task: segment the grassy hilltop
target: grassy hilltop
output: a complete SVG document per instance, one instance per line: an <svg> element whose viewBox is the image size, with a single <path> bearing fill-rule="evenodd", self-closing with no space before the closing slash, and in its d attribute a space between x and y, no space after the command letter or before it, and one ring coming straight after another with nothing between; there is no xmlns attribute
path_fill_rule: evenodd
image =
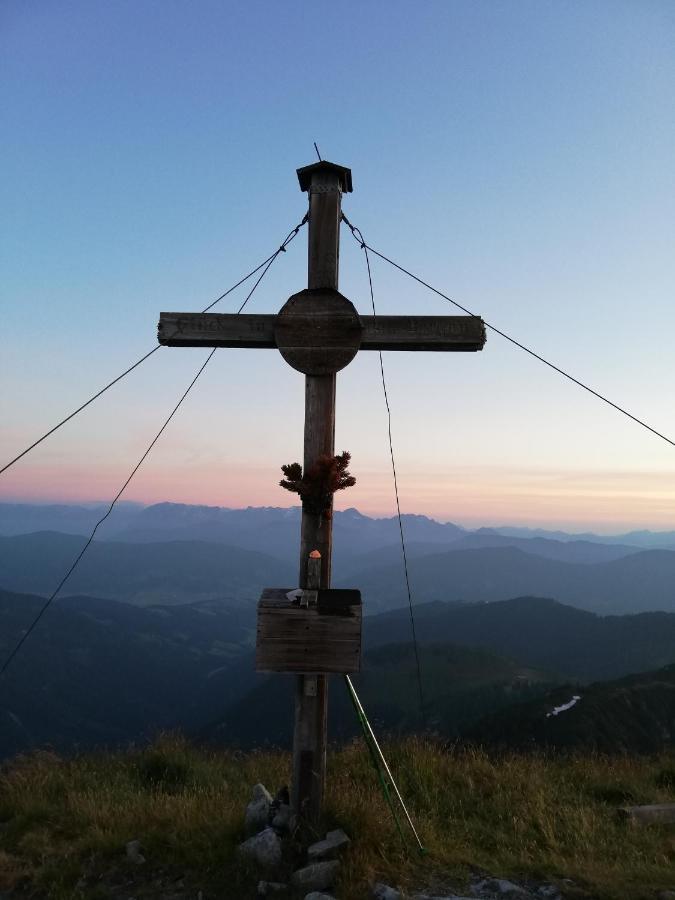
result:
<svg viewBox="0 0 675 900"><path fill-rule="evenodd" d="M384 748L429 854L422 858L401 845L362 744L356 743L330 754L326 825L344 827L353 839L335 894L342 900L365 900L374 878L412 889L462 889L471 870L520 879L574 880L564 896L625 900L655 899L657 891L675 887L675 834L668 827L636 828L617 818L616 807L622 803L665 802L675 796L675 753L649 758L554 757L506 755L492 758L478 751L450 751L431 741L411 737ZM166 736L147 749L85 756L68 760L44 752L21 757L6 765L0 777L0 889L19 897L80 898L128 897L181 898L254 898L256 877L237 862L234 850L242 836L243 813L252 784L260 780L273 790L288 781L289 757L282 753L239 753L194 748L181 738ZM125 843L138 838L147 862L139 867L125 859Z"/></svg>

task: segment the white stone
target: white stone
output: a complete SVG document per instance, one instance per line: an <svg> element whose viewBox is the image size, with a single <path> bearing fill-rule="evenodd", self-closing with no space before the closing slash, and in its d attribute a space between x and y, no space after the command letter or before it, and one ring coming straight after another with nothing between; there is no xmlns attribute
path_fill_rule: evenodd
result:
<svg viewBox="0 0 675 900"><path fill-rule="evenodd" d="M328 861L317 862L300 869L293 873L291 880L294 887L310 891L321 891L332 886L336 879L340 865L339 860L332 860Z"/></svg>
<svg viewBox="0 0 675 900"><path fill-rule="evenodd" d="M525 898L531 896L528 891L515 883L505 879L492 878L488 878L479 881L471 886L471 891L476 895L480 896L486 893L493 895L518 898L518 897Z"/></svg>
<svg viewBox="0 0 675 900"><path fill-rule="evenodd" d="M133 840L126 843L126 855L130 862L140 865L146 862L145 857L140 852L141 844L139 840Z"/></svg>
<svg viewBox="0 0 675 900"><path fill-rule="evenodd" d="M240 844L237 850L240 856L257 864L266 869L273 869L280 865L282 858L281 840L272 828L267 827L263 831Z"/></svg>
<svg viewBox="0 0 675 900"><path fill-rule="evenodd" d="M351 842L349 838L342 829L337 829L327 833L326 838L309 846L307 850L307 856L310 861L333 858L337 856L339 852L349 846Z"/></svg>
<svg viewBox="0 0 675 900"><path fill-rule="evenodd" d="M397 890L383 883L375 883L372 892L372 897L376 900L402 900L403 895Z"/></svg>
<svg viewBox="0 0 675 900"><path fill-rule="evenodd" d="M246 807L244 826L247 834L254 834L260 831L266 827L268 823L272 798L270 794L262 784L256 784L252 790L252 799Z"/></svg>
<svg viewBox="0 0 675 900"><path fill-rule="evenodd" d="M271 803L272 799L271 795L262 783L258 783L252 787L252 801L258 801L264 799Z"/></svg>
<svg viewBox="0 0 675 900"><path fill-rule="evenodd" d="M523 895L528 893L526 890L517 884L504 879L497 879L496 882L499 893L507 895L516 895L520 894Z"/></svg>

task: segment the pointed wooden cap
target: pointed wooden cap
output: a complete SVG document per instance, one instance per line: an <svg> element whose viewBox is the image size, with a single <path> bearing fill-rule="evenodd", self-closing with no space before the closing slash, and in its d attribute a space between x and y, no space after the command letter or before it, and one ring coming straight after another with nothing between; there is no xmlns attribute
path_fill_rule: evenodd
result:
<svg viewBox="0 0 675 900"><path fill-rule="evenodd" d="M321 161L311 165L303 167L297 170L297 174L301 190L305 192L310 189L313 174L324 174L333 173L337 175L342 192L353 192L351 169L326 161Z"/></svg>

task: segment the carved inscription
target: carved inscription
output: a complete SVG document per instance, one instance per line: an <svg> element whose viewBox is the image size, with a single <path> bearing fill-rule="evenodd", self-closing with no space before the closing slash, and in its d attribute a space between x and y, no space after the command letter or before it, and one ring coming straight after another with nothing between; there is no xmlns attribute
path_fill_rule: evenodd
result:
<svg viewBox="0 0 675 900"><path fill-rule="evenodd" d="M161 313L158 336L160 344L174 346L205 346L267 348L278 347L287 362L299 370L315 374L323 374L340 369L352 359L358 350L417 350L458 352L481 350L485 342L485 327L481 317L465 316L359 316L353 306L336 292L320 291L306 291L291 298L280 315L193 313Z"/></svg>
<svg viewBox="0 0 675 900"><path fill-rule="evenodd" d="M161 313L158 332L159 342L166 345L271 348L276 346L274 339L274 324L276 316L270 315L197 313Z"/></svg>
<svg viewBox="0 0 675 900"><path fill-rule="evenodd" d="M363 330L361 349L390 350L465 351L481 350L485 342L485 327L481 318L472 316L362 316Z"/></svg>
<svg viewBox="0 0 675 900"><path fill-rule="evenodd" d="M421 317L408 317L402 316L397 318L397 325L400 329L400 339L403 344L408 335L423 335L431 338L435 335L442 337L450 335L461 335L476 334L476 328L475 323L461 320L469 317L457 317L443 321L434 318L428 321ZM375 317L375 320L369 329L371 333L389 335L392 331L391 324Z"/></svg>
<svg viewBox="0 0 675 900"><path fill-rule="evenodd" d="M229 315L214 314L209 316L205 315L196 314L183 316L176 320L175 326L179 334L192 332L199 333L229 333L232 329L232 322ZM266 334L270 328L260 321L242 321L241 317L237 317L240 326L239 331L245 330L254 334Z"/></svg>

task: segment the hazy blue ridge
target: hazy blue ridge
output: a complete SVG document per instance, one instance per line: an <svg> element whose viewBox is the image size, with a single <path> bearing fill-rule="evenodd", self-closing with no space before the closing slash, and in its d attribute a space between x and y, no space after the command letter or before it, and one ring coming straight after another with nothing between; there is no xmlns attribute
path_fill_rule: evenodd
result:
<svg viewBox="0 0 675 900"><path fill-rule="evenodd" d="M293 585L297 577L296 566L256 551L213 543L190 541L142 544L107 541L94 541L67 583L68 593L87 593L140 605L196 602L201 599L217 599L255 604L263 587ZM84 537L48 532L0 538L0 584L11 590L50 594L84 545Z"/></svg>
<svg viewBox="0 0 675 900"><path fill-rule="evenodd" d="M510 546L463 550L454 549L411 559L409 567L410 579L415 600L420 603L437 600L464 603L487 603L529 594L552 598L569 605L605 614L628 613L650 610L675 611L675 552L664 550L642 551L609 561L590 564L565 562L540 556ZM393 562L385 566L368 566L344 579L337 579L337 586L359 586L373 611L406 604L407 597L401 562L397 565Z"/></svg>
<svg viewBox="0 0 675 900"><path fill-rule="evenodd" d="M447 544L409 541L409 570L414 602L446 601L468 603L494 602L528 594L553 598L566 604L605 614L630 613L646 610L675 611L675 551L631 551L599 545L601 561L593 561L588 551L594 545L533 540L533 546L483 546L465 549L475 538L466 535ZM172 540L139 543L95 540L68 582L67 590L137 603L184 603L219 597L228 601L254 602L263 587L296 587L299 533L293 525L284 532L293 552L273 554L249 547L235 544L214 541ZM86 537L55 532L35 533L0 537L0 583L10 590L50 594L81 549ZM365 550L366 541L354 538L351 544L337 541L333 580L335 587L357 587L362 591L366 612L377 612L405 605L407 598L400 545L392 543ZM256 547L268 546L269 542L257 540Z"/></svg>

